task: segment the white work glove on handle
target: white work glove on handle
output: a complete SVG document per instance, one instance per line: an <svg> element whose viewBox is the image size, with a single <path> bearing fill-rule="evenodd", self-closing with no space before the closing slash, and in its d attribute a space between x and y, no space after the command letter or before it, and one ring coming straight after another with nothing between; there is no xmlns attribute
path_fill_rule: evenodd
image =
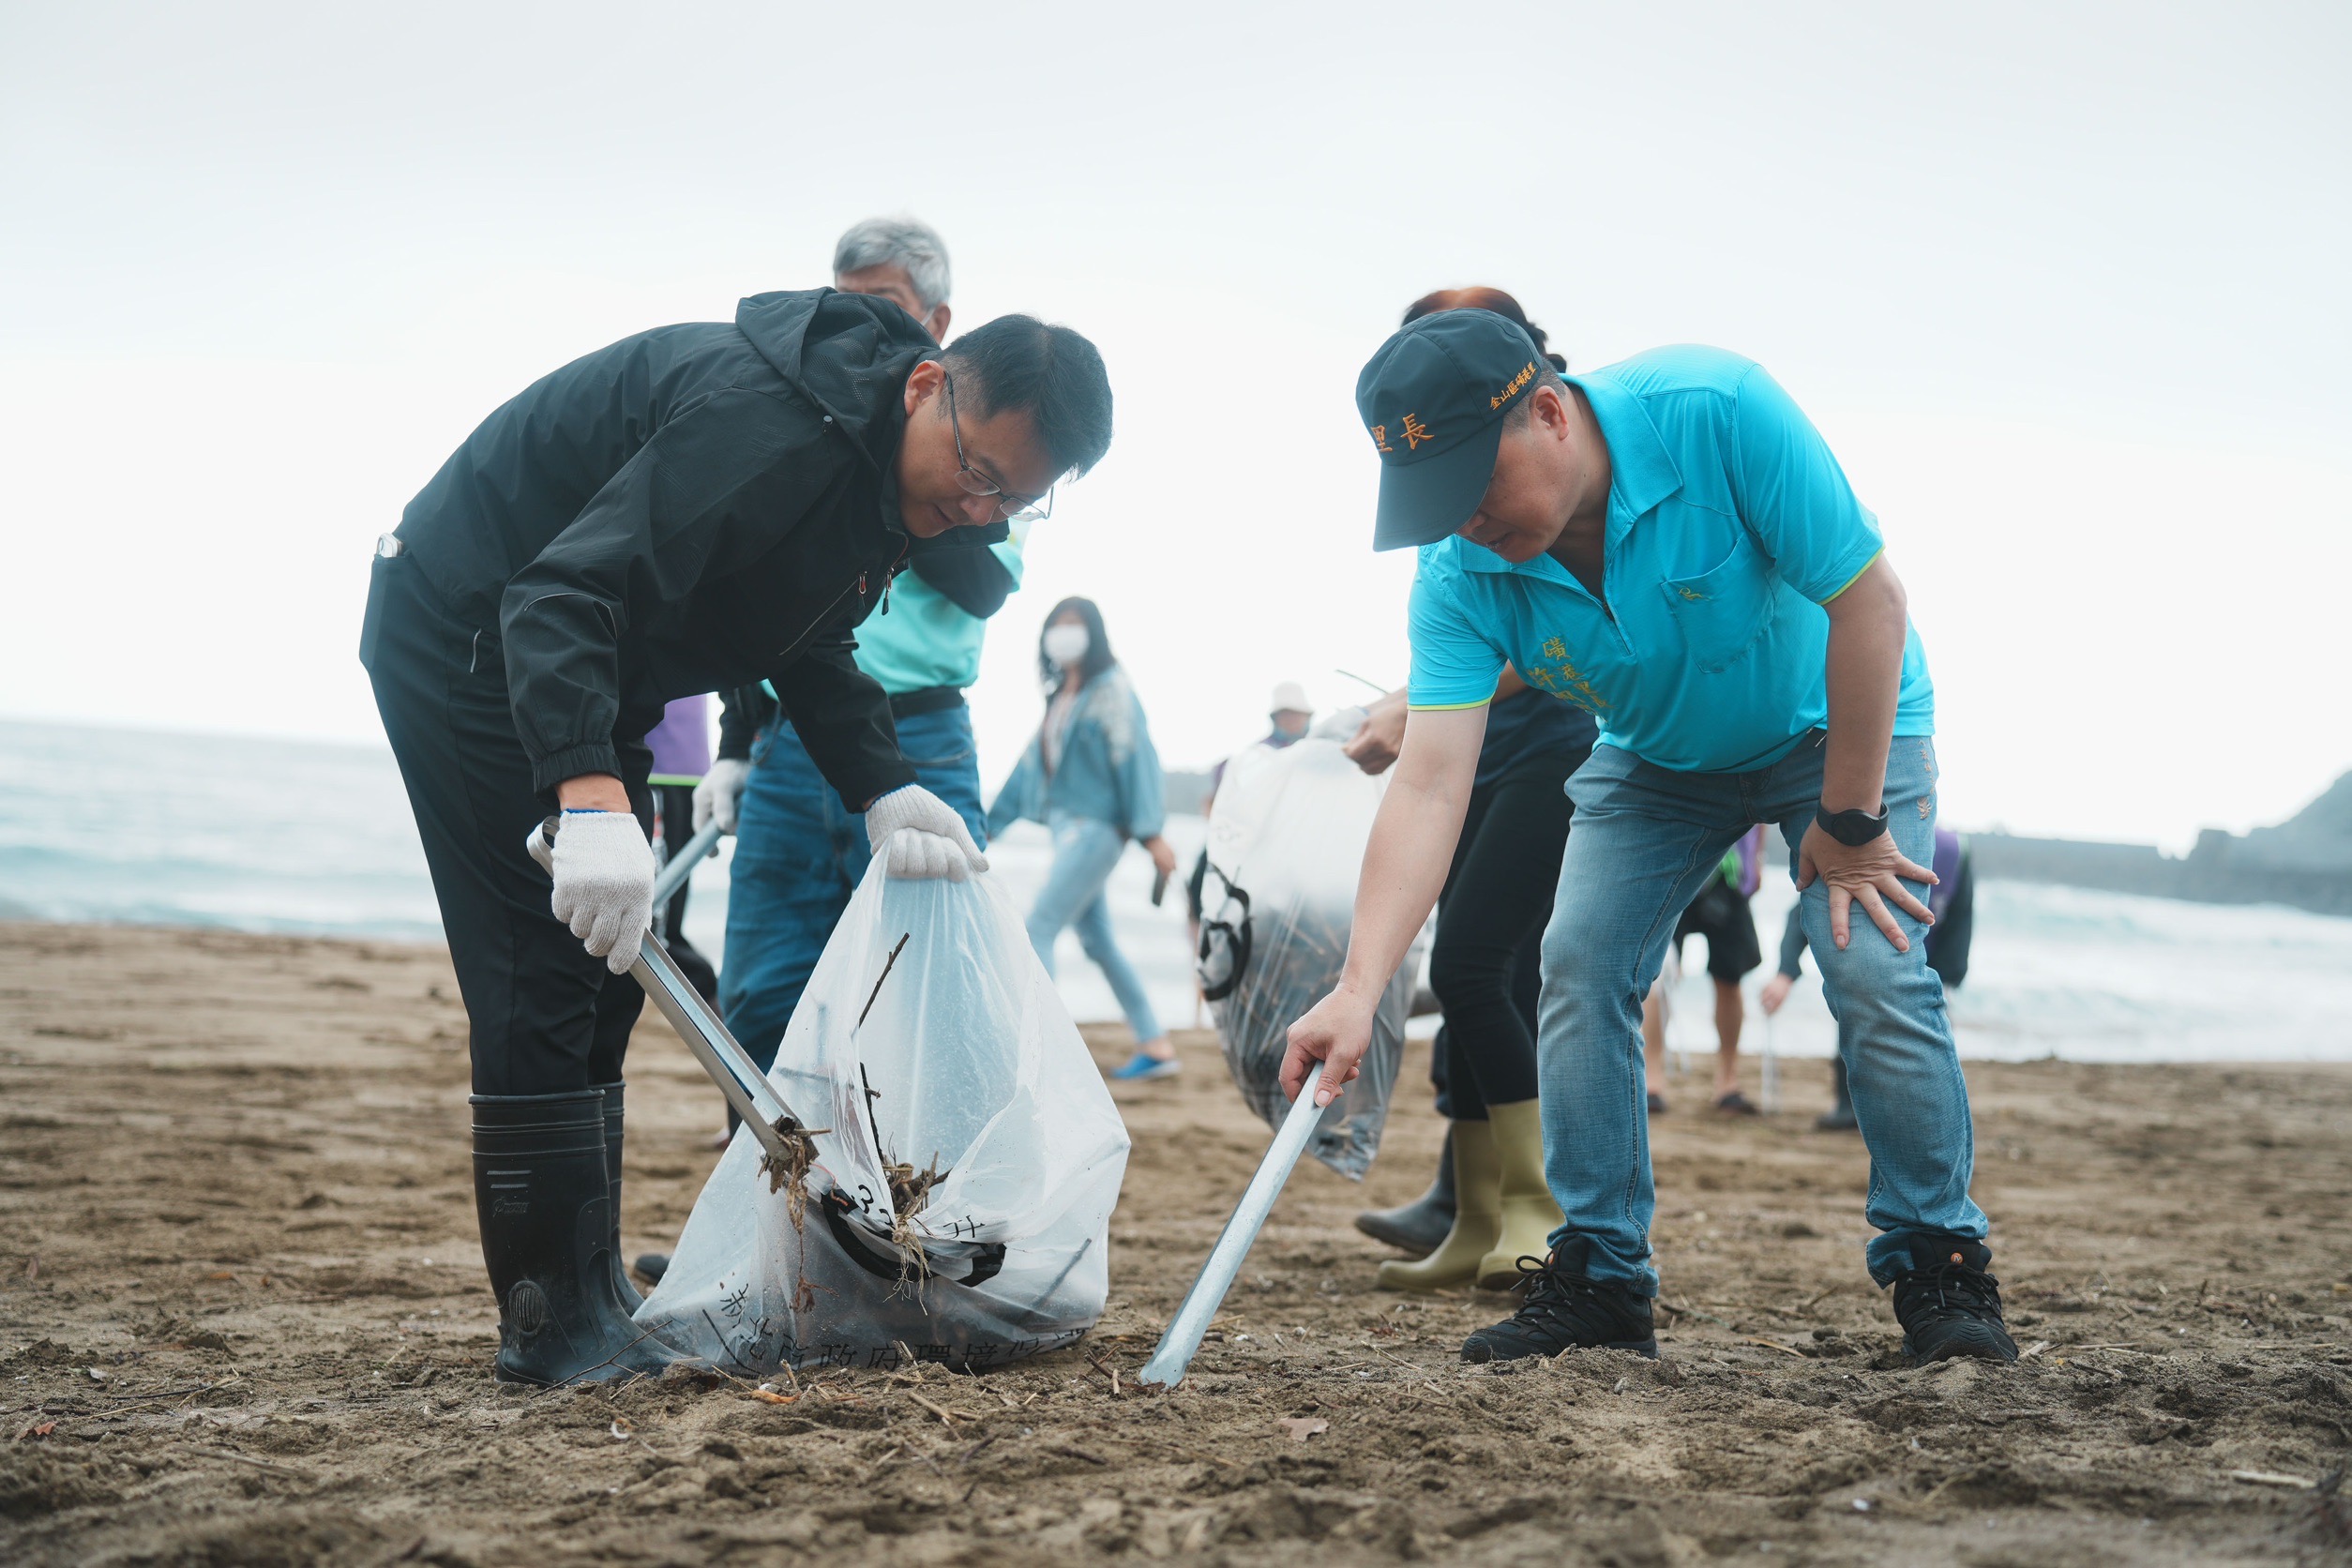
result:
<svg viewBox="0 0 2352 1568"><path fill-rule="evenodd" d="M651 919L656 867L650 846L634 814L604 811L565 811L551 851L545 841L544 825L533 829L526 844L532 855L553 877L552 912L615 974L626 973L636 959Z"/></svg>
<svg viewBox="0 0 2352 1568"><path fill-rule="evenodd" d="M865 812L870 845L877 854L887 849L886 873L900 878L944 878L960 882L971 874L988 870L988 860L978 848L961 816L933 793L915 784L888 792L872 803Z"/></svg>
<svg viewBox="0 0 2352 1568"><path fill-rule="evenodd" d="M744 759L722 758L715 761L692 792L692 827L699 834L715 819L723 833L731 834L736 831L740 798L746 787L751 764Z"/></svg>

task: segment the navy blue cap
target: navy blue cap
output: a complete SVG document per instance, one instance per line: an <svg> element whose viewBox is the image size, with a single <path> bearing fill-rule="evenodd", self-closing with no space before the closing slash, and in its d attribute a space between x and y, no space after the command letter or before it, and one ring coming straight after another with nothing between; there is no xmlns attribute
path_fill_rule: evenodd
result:
<svg viewBox="0 0 2352 1568"><path fill-rule="evenodd" d="M1491 310L1466 309L1435 312L1401 327L1372 356L1360 375L1355 395L1359 411L1382 464L1374 544L1378 551L1425 545L1451 535L1473 515L1491 480L1504 418L1545 362L1524 327Z"/></svg>

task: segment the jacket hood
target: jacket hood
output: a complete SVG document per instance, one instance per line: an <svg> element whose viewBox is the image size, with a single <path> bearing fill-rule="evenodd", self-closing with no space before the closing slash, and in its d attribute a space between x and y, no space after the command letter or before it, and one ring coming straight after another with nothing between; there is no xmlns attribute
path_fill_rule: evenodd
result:
<svg viewBox="0 0 2352 1568"><path fill-rule="evenodd" d="M880 297L822 289L763 293L741 300L734 323L775 369L833 418L880 469L887 466L897 447L903 422L902 394L907 376L916 363L938 353L938 346L922 326L895 304Z"/></svg>

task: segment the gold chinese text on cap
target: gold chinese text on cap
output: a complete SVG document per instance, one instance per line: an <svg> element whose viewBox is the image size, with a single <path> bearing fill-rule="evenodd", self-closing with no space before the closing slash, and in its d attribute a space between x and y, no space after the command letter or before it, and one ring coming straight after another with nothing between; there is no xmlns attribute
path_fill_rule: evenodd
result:
<svg viewBox="0 0 2352 1568"><path fill-rule="evenodd" d="M1490 398L1490 412L1499 409L1532 381L1536 372L1535 362L1530 361L1504 386L1501 391Z"/></svg>

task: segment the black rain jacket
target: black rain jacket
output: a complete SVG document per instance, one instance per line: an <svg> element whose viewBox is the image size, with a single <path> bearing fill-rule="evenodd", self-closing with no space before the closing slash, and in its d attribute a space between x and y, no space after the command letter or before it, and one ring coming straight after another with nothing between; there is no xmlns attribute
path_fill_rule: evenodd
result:
<svg viewBox="0 0 2352 1568"><path fill-rule="evenodd" d="M1003 523L919 541L903 531L886 484L902 431L906 376L938 348L918 324L887 300L822 289L765 294L742 300L734 322L657 327L580 358L539 381L484 420L406 509L398 534L452 611L477 627L475 656L503 656L517 732L543 795L570 776L620 772L619 745L638 745L671 699L769 680L824 776L852 809L915 777L899 753L884 692L853 664L852 629L883 598L891 576L913 557L967 558L1007 534Z"/></svg>

